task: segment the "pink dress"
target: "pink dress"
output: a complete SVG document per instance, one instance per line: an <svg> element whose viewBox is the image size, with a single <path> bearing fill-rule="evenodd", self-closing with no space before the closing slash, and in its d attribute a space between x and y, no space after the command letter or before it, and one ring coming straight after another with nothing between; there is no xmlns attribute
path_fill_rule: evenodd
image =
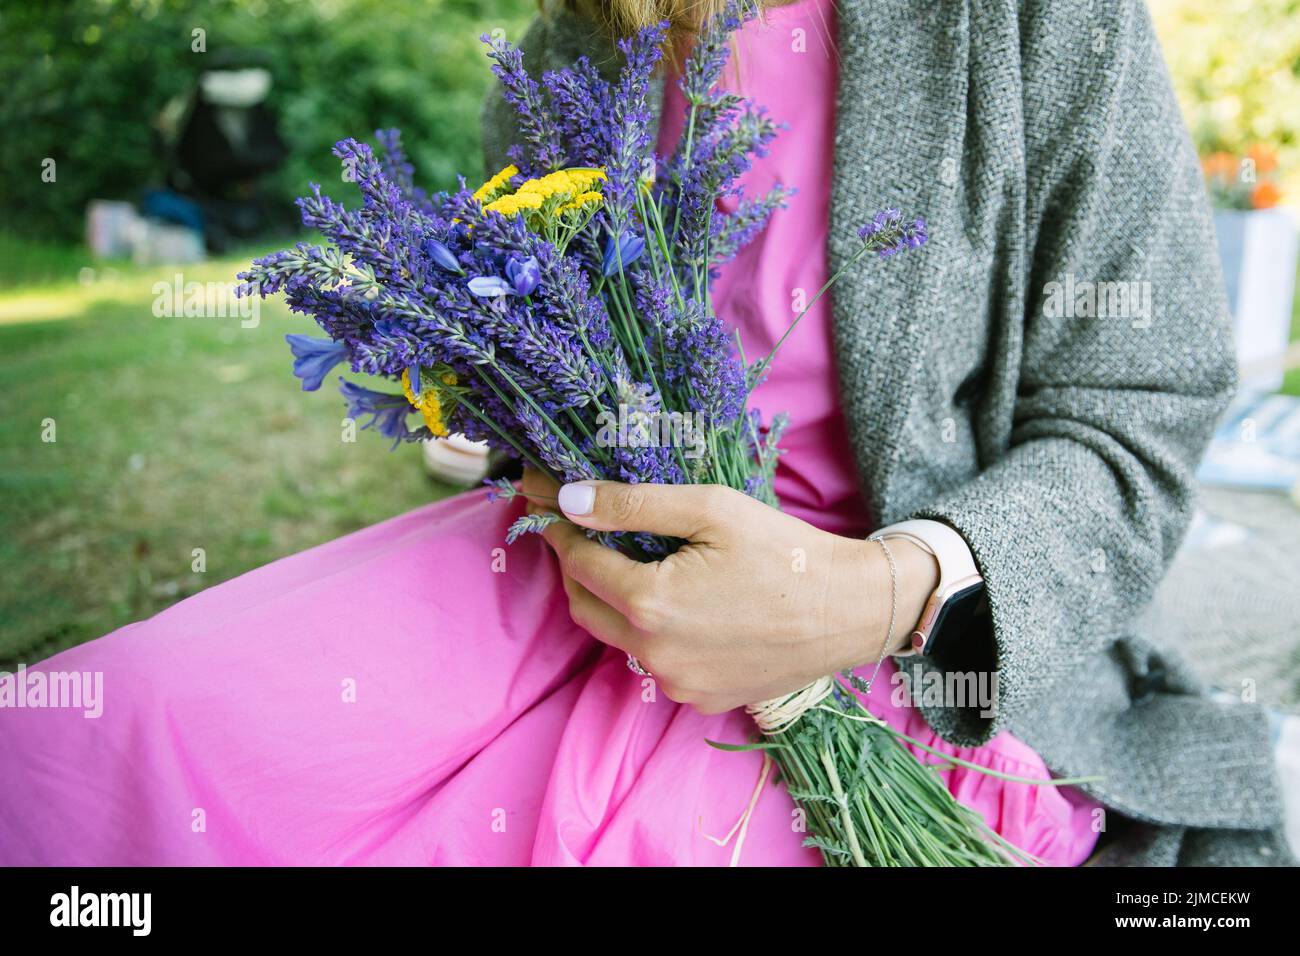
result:
<svg viewBox="0 0 1300 956"><path fill-rule="evenodd" d="M754 730L743 711L707 717L662 697L647 701L620 652L600 645L571 622L554 560L541 539L530 535L506 551L504 572L493 554L518 510L474 491L409 513L213 587L158 615L43 662L36 671L102 673L102 716L71 709L0 708L0 864L461 864L726 865L733 851L709 839L727 834L750 800L762 763L755 753L720 753L704 740L746 741ZM752 355L766 350L790 320L793 289L817 290L823 280L835 75L828 0L807 0L744 28L741 84L791 127L747 179L758 188L778 178L802 191L717 283L717 307L739 325ZM861 536L868 528L836 399L828 310L823 305L791 339L759 395L759 406L793 416L777 486L787 510L826 529ZM1073 791L1008 783L960 768L945 773L949 789L1008 839L1051 864L1078 865L1093 848L1092 802ZM820 857L792 829L793 802L780 784L768 783L757 800L739 862L743 865L817 865ZM1045 778L1047 769L1031 749L1005 732L983 748L959 749L938 740L914 710L891 707L888 664L867 704L877 716L946 752L1016 775ZM681 106L672 87L666 114ZM791 41L804 29L806 53Z"/></svg>

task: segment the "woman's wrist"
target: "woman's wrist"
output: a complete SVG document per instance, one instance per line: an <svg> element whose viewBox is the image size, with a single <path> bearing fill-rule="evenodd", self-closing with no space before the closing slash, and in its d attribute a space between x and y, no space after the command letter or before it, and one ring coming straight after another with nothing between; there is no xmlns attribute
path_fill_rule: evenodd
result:
<svg viewBox="0 0 1300 956"><path fill-rule="evenodd" d="M927 603L939 585L940 575L939 564L934 556L917 545L905 539L890 539L887 544L895 560L898 580L898 596L897 619L887 652L893 654L911 647L911 635L918 623Z"/></svg>
<svg viewBox="0 0 1300 956"><path fill-rule="evenodd" d="M897 653L910 646L910 636L939 580L939 567L933 556L908 540L896 539L886 542L894 561L894 573L879 541L840 538L836 543L844 553L844 559L837 561L832 589L835 621L830 630L836 646L830 656L837 661L837 670L873 663L880 658L882 649L887 654ZM890 635L891 608L893 612L893 627Z"/></svg>

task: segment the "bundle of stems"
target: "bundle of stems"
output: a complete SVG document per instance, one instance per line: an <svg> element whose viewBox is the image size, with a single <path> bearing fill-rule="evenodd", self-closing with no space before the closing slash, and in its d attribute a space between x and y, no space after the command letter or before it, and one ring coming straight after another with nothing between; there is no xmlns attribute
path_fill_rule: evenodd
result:
<svg viewBox="0 0 1300 956"><path fill-rule="evenodd" d="M992 830L977 812L961 804L946 787L940 773L960 766L1006 781L1037 785L1063 786L1092 782L1097 778L1039 780L1011 775L938 751L870 714L850 688L837 681L832 697L806 711L793 725L748 744L708 743L724 751L759 751L776 764L791 796L806 813L806 845L819 849L827 866L942 866L946 867L1036 865L1039 861ZM933 763L921 761L903 745L908 743L938 761Z"/></svg>

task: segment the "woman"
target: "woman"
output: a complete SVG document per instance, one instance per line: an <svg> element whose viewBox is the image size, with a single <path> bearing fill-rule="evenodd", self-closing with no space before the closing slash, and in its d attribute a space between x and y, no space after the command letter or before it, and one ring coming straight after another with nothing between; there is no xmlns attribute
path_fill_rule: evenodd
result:
<svg viewBox="0 0 1300 956"><path fill-rule="evenodd" d="M997 702L928 698L916 676L917 707L891 698L887 662L867 707L946 752L1016 776L1102 775L1088 792L1012 783L960 768L946 773L948 787L1008 839L1051 864L1081 864L1108 835L1098 859L1168 864L1280 862L1287 858L1264 715L1255 707L1210 703L1176 660L1154 653L1132 626L1189 519L1193 465L1235 383L1199 176L1141 4L931 0L802 0L744 28L735 83L791 127L746 179L754 190L781 179L801 192L719 280L714 301L758 353L789 323L789 305L847 259L854 224L882 205L918 208L933 234L925 254L850 276L790 342L756 401L793 414L777 486L784 514L720 489L580 483L557 490L560 505L578 525L679 534L693 543L661 566L634 566L561 524L503 554L494 550L517 511L470 494L414 512L213 588L152 619L46 662L44 670L104 672L104 716L91 722L63 710L0 713L0 852L8 863L727 863L737 854L728 832L759 776L757 755L716 752L704 739L744 740L752 730L739 707L849 665L868 677L880 656L899 652L946 569L920 546L893 540L894 567L865 533L910 517L953 531L981 574L989 612L916 659L922 671L997 677ZM521 43L534 68L608 51L599 22L627 27L666 14L687 29L695 6L614 0L585 11L547 9ZM768 786L753 807L740 863L812 865L785 790ZM1051 283L1149 282L1150 310L1078 319L1047 307ZM491 100L485 114L489 160L513 137L504 109ZM681 134L680 97L667 83L661 152ZM638 681L623 664L629 652L652 674ZM529 477L537 503L556 491Z"/></svg>

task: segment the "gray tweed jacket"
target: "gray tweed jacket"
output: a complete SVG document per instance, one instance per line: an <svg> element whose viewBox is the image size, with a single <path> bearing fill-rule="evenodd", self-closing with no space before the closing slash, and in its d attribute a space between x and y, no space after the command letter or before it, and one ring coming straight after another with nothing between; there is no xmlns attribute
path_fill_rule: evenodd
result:
<svg viewBox="0 0 1300 956"><path fill-rule="evenodd" d="M842 395L864 491L880 525L916 516L946 521L965 537L986 580L991 623L965 636L948 659L925 661L923 670L998 673L998 707L991 718L974 707L934 706L911 684L928 722L949 741L973 746L1008 728L1062 774L1103 776L1089 791L1124 820L1123 836L1106 841L1097 861L1148 865L1292 863L1280 832L1281 806L1265 716L1257 705L1213 703L1182 661L1145 641L1138 620L1183 535L1192 510L1195 465L1236 384L1224 295L1201 178L1142 0L840 0L838 114L829 258L833 270L854 251L854 228L881 207L896 206L927 218L932 239L923 254L855 271L836 288L833 309ZM585 53L606 70L619 65L606 40L584 19L554 6L534 21L521 43L530 69L559 68ZM1138 283L1100 319L1052 305L1056 282L1077 296L1086 283ZM515 126L495 90L484 106L484 149L491 172L501 166Z"/></svg>

